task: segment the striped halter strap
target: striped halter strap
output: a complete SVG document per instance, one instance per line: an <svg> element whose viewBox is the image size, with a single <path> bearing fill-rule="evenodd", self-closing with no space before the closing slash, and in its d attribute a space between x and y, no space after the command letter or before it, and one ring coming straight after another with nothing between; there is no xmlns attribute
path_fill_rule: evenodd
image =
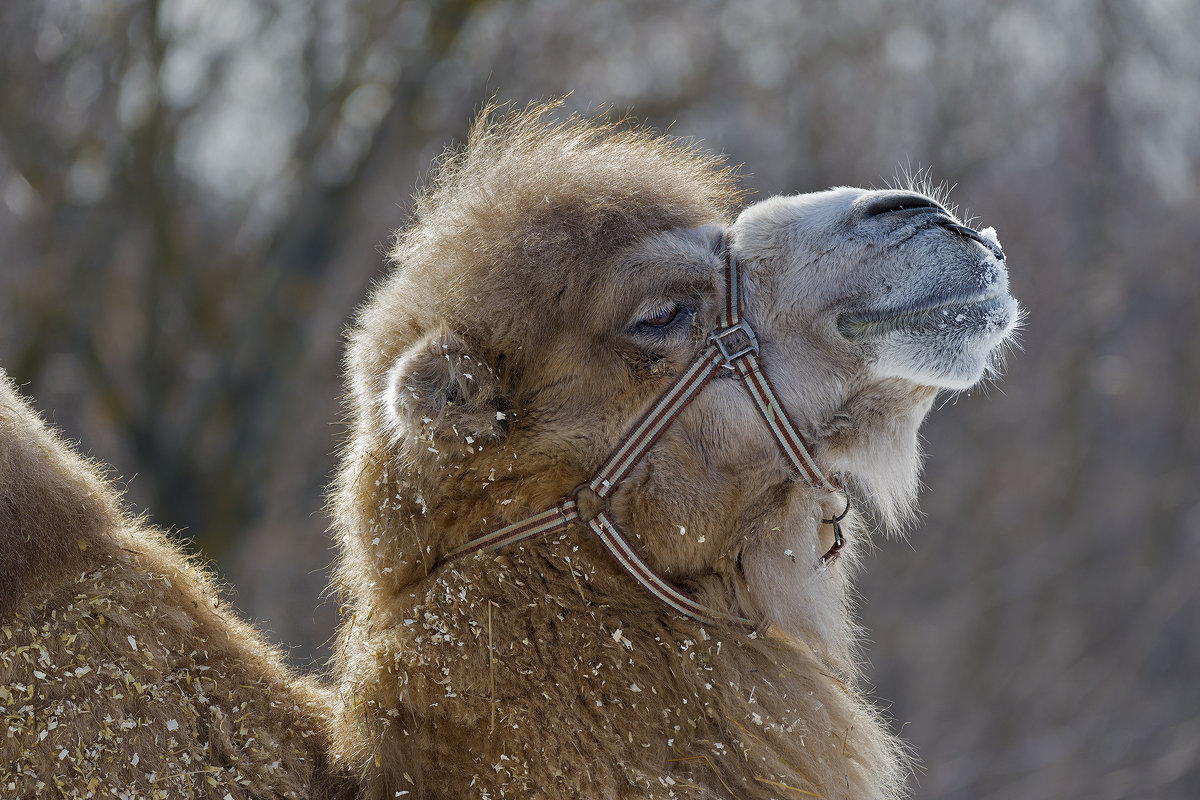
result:
<svg viewBox="0 0 1200 800"><path fill-rule="evenodd" d="M707 345L677 381L657 399L588 483L582 484L552 508L481 536L447 554L442 564L485 549L494 549L560 530L579 522L589 528L623 568L660 601L685 616L710 624L722 621L753 627L751 620L708 609L669 583L649 567L614 523L610 507L611 497L621 482L696 395L721 368L734 371L742 381L771 432L796 473L811 485L833 493L842 491L840 485L821 471L810 454L809 446L788 417L758 359L759 343L750 325L742 318L739 267L724 237L724 306L719 326L708 336ZM840 522L849 510L849 495L844 511L835 517L821 521L834 527L834 543L817 564L818 569L835 559L844 543Z"/></svg>

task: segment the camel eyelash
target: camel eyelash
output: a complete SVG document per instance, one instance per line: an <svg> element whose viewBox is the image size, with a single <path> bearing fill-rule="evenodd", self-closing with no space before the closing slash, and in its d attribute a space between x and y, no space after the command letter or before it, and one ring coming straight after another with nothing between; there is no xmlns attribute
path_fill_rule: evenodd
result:
<svg viewBox="0 0 1200 800"><path fill-rule="evenodd" d="M694 311L688 306L676 301L669 301L651 307L642 313L637 320L631 327L631 331L645 333L661 333L672 329L682 320L690 318Z"/></svg>

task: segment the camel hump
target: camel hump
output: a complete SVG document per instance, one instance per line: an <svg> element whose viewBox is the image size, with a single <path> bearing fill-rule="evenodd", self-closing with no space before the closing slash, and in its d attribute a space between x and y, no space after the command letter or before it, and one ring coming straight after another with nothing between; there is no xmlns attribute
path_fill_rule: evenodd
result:
<svg viewBox="0 0 1200 800"><path fill-rule="evenodd" d="M40 416L18 392L9 376L0 367L0 615L26 594L50 591L72 573L92 562L110 541L106 535L123 516L119 496L108 486L98 465L84 457L42 420Z"/></svg>

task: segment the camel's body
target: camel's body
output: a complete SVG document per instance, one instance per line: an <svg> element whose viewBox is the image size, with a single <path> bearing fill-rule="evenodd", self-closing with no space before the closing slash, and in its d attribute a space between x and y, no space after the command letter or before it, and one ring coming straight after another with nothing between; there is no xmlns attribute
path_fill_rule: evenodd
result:
<svg viewBox="0 0 1200 800"><path fill-rule="evenodd" d="M130 517L96 467L76 455L36 417L0 370L0 737L0 797L216 798L319 798L347 790L349 782L336 779L328 759L328 693L314 682L296 677L265 638L222 605L208 577L157 531Z"/></svg>

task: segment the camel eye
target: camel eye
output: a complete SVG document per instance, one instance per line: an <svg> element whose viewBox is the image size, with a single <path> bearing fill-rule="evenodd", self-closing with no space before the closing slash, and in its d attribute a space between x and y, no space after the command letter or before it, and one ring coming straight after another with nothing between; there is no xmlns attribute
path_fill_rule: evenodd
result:
<svg viewBox="0 0 1200 800"><path fill-rule="evenodd" d="M642 318L639 322L642 325L651 328L661 328L665 327L674 321L680 313L680 307L674 303L654 310Z"/></svg>

